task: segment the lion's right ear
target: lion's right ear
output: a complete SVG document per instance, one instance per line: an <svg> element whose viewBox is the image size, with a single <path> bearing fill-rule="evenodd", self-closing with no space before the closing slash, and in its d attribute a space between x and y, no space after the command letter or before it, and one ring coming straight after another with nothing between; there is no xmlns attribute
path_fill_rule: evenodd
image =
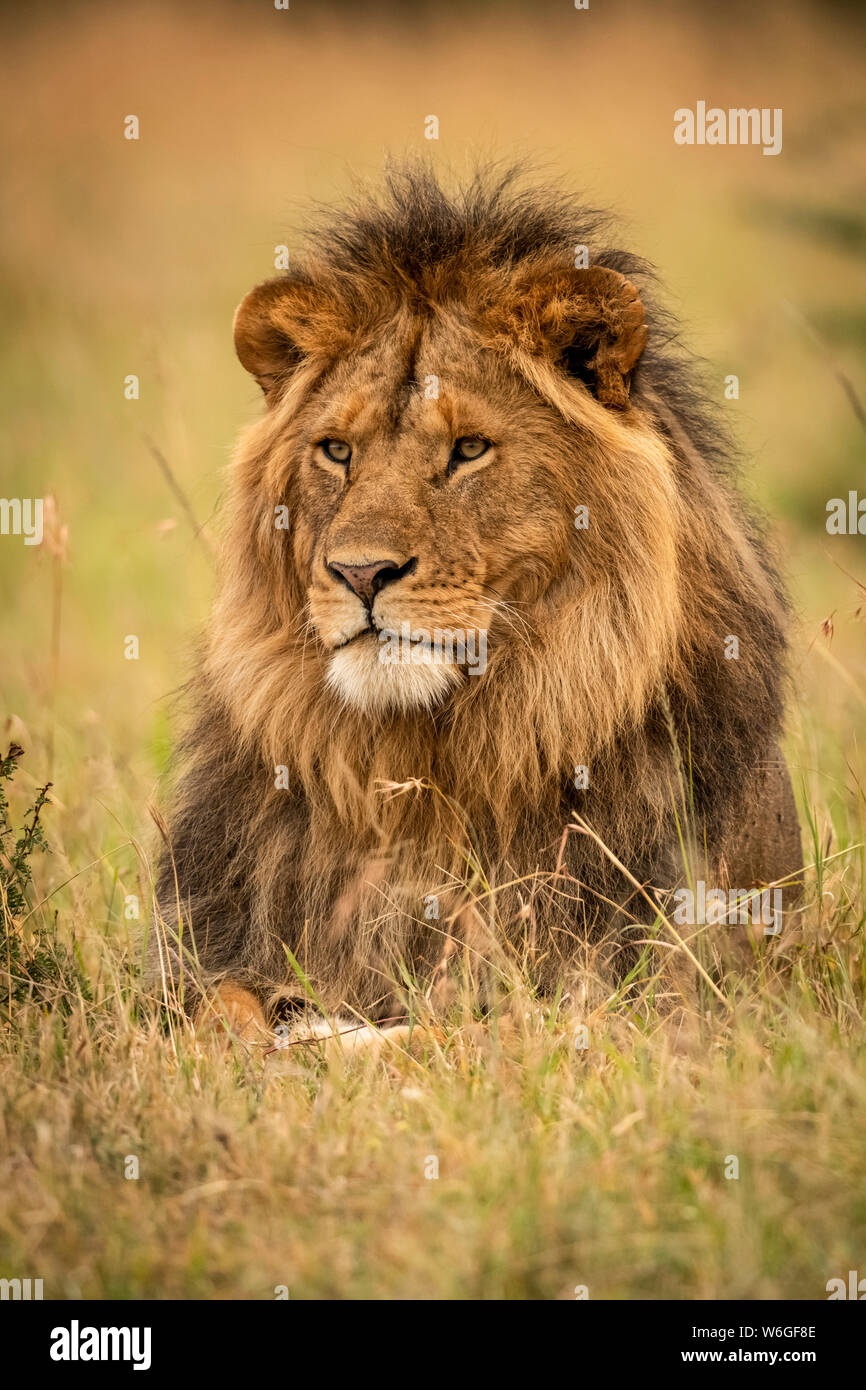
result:
<svg viewBox="0 0 866 1390"><path fill-rule="evenodd" d="M346 346L346 316L329 296L310 281L285 276L260 283L245 296L235 312L233 330L235 348L240 362L256 380L270 402L304 359L310 355L331 356Z"/></svg>
<svg viewBox="0 0 866 1390"><path fill-rule="evenodd" d="M233 330L235 350L242 365L254 378L269 399L300 363L303 353L296 336L298 311L304 309L298 292L302 287L284 277L260 283L245 296L235 312Z"/></svg>

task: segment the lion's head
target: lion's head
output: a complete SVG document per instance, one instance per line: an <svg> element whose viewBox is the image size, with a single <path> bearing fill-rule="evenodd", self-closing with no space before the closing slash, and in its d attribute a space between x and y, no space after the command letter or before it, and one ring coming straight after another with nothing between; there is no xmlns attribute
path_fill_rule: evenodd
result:
<svg viewBox="0 0 866 1390"><path fill-rule="evenodd" d="M643 310L634 286L615 270L567 268L568 245L520 269L485 266L479 248L467 247L444 277L441 264L409 283L374 283L367 294L350 294L328 264L257 287L241 304L234 324L237 353L265 390L278 428L266 485L292 509L291 561L308 601L311 628L327 656L327 682L348 704L373 712L439 704L469 674L483 675L488 642L519 641L521 616L580 565L577 506L596 506L595 525L606 525L606 506L587 477L594 461L590 395L616 409L627 404L629 377L647 339ZM568 408L582 417L583 429L569 428Z"/></svg>
<svg viewBox="0 0 866 1390"><path fill-rule="evenodd" d="M614 266L582 265L587 251L554 220L540 243L537 225L513 226L507 242L486 219L454 221L447 244L425 245L423 218L417 226L418 246L395 247L396 226L370 216L365 257L338 232L319 244L303 268L259 286L242 301L235 318L236 351L265 393L268 410L245 451L243 507L254 510L262 583L291 592L292 618L304 610L306 655L321 660L325 684L339 702L372 716L439 706L485 672L503 648L524 652L547 607L570 614L557 664L575 647L576 675L584 697L637 713L673 649L679 602L676 555L677 499L670 458L648 419L629 407L629 386L648 336L643 306L635 285ZM442 218L446 203L434 184L415 175L414 200Z"/></svg>

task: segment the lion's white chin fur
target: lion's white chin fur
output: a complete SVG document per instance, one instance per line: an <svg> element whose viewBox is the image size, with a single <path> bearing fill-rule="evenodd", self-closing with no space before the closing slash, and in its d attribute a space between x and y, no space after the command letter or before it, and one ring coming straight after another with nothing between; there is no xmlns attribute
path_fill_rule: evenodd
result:
<svg viewBox="0 0 866 1390"><path fill-rule="evenodd" d="M379 643L372 637L362 638L332 653L326 679L327 685L341 697L346 704L370 715L409 711L418 708L432 710L463 680L460 667L429 651L415 651L412 660L386 661Z"/></svg>

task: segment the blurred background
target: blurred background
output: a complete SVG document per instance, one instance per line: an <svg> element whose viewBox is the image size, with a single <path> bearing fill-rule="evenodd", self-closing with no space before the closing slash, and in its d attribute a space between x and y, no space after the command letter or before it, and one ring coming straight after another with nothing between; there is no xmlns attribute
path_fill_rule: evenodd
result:
<svg viewBox="0 0 866 1390"><path fill-rule="evenodd" d="M5 426L1 495L56 498L57 518L43 547L0 537L2 717L27 752L16 785L23 795L53 777L50 878L56 883L141 831L175 732L170 694L191 671L191 645L212 594L213 562L153 451L158 450L201 525L215 513L234 436L260 408L259 392L233 357L232 310L251 284L274 273L275 246L300 247L305 202L339 199L357 178L376 178L387 154L420 153L459 176L483 159L524 157L619 216L622 242L652 260L744 451L746 489L768 509L797 608L789 750L796 780L826 829L846 835L862 810L855 751L866 730L864 640L866 538L827 535L826 502L866 488L862 404L866 394L866 69L860 8L833 4L693 5L518 0L514 3L441 3L395 8L296 0L284 11L269 3L35 4L0 11L4 68L0 115L5 216L0 237L3 319L0 395ZM673 142L674 111L696 105L783 108L783 153L771 158L755 146L683 147ZM97 888L92 874L76 877L69 889L93 926L118 920L118 894L137 874L131 849L114 855ZM125 638L139 637L139 660L124 659ZM739 399L725 400L725 377L739 377ZM140 139L123 138L127 116L139 118ZM125 399L125 378L139 377L139 400ZM425 139L427 116L438 116L439 140Z"/></svg>

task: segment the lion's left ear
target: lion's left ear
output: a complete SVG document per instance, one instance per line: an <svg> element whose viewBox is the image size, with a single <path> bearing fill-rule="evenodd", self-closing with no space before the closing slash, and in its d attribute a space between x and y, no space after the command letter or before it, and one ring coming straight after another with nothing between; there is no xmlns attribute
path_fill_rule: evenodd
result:
<svg viewBox="0 0 866 1390"><path fill-rule="evenodd" d="M583 271L576 271L578 296L575 306L574 335L565 350L563 364L569 371L585 380L588 373L598 400L604 405L621 408L628 402L631 374L645 348L648 334L643 304L634 285L619 272L605 267L590 267Z"/></svg>
<svg viewBox="0 0 866 1390"><path fill-rule="evenodd" d="M536 272L529 283L521 285L509 311L507 327L520 346L533 353L551 358L558 367L585 382L604 406L623 409L628 401L631 374L647 343L647 330L643 305L636 288L622 273L606 267L593 266L583 269L564 270L559 268L540 275Z"/></svg>

